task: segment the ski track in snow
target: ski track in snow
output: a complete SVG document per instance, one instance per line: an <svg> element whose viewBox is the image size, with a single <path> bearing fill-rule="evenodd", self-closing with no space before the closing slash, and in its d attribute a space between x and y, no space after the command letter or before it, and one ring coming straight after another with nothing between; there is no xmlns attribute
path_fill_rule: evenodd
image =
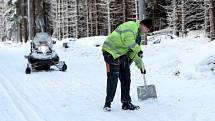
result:
<svg viewBox="0 0 215 121"><path fill-rule="evenodd" d="M52 70L49 72L44 71L38 72L33 72L29 75L25 75L26 61L23 56L29 53L29 48L28 44L21 44L1 45L0 52L0 73L0 120L3 121L111 121L198 121L213 121L215 111L214 104L215 85L213 73L209 71L198 71L197 67L207 66L204 62L208 62L213 55L204 50L201 54L206 53L209 55L200 56L196 55L198 49L206 43L199 41L187 39L183 40L178 39L174 40L161 40L161 43L156 45L143 46L144 52L144 61L147 71L146 77L148 84L155 84L157 89L158 99L138 102L136 91L137 86L143 85L142 79L141 75L134 65L131 66L131 74L132 78L131 89L131 96L134 104L140 105L141 109L136 111L122 111L120 100L120 82L118 82L118 86L115 98L112 107L113 112L103 112L102 108L104 103L105 95L106 81L105 66L101 51L101 47L95 47L95 44L101 43L99 39L104 40L103 36L81 39L71 45L71 48L65 49L60 47L61 43L55 44L55 49L60 57L60 60L64 60L68 66L67 72L61 72ZM177 76L173 75L178 71L182 72ZM205 48L211 47L207 45Z"/></svg>
<svg viewBox="0 0 215 121"><path fill-rule="evenodd" d="M9 101L13 106L19 113L18 115L23 118L21 119L24 121L44 121L38 114L31 105L31 104L28 103L23 97L20 93L10 81L7 77L3 76L6 74L2 73L1 73L0 77L1 81L1 86L7 96L7 97Z"/></svg>

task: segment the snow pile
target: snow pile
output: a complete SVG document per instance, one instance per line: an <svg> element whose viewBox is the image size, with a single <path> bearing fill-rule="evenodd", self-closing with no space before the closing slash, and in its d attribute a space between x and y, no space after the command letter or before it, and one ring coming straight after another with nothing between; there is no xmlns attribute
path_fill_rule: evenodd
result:
<svg viewBox="0 0 215 121"><path fill-rule="evenodd" d="M215 84L214 80L215 76L214 70L215 56L215 42L208 42L207 38L191 36L184 38L176 38L172 39L168 37L155 37L160 40L160 43L153 44L151 40L147 46L142 46L144 53L144 61L147 72L146 78L149 84L155 84L157 89L158 99L138 102L136 89L143 84L142 76L137 68L132 63L131 70L132 79L131 90L132 103L140 105L141 109L136 111L122 111L120 99L120 82L114 101L112 105L113 111L108 113L102 110L105 97L106 79L105 64L102 56L101 45L107 37L93 37L80 39L72 41L69 39L55 43L54 48L62 60L66 62L68 66L68 70L63 72L52 70L48 72L45 71L37 72L27 75L24 73L27 60L23 57L30 52L30 43L24 44L16 44L12 43L7 45L0 43L0 81L0 120L5 121L102 121L160 121L213 121L215 110L214 105L215 95ZM65 48L62 46L64 42L68 42L70 48Z"/></svg>

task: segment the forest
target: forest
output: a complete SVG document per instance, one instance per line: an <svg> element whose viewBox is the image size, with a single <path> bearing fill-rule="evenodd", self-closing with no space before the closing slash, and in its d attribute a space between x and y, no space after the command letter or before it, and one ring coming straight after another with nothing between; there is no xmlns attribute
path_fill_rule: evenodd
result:
<svg viewBox="0 0 215 121"><path fill-rule="evenodd" d="M34 37L35 33L39 31L46 31L53 37L58 38L58 40L62 40L64 38L78 38L103 35L106 36L110 33L121 23L132 20L140 20L139 13L140 0L13 0L5 1L3 0L1 4L1 29L3 29L1 33L1 41L11 40L14 41L26 42ZM153 31L165 30L172 34L179 36L185 36L189 31L196 30L202 30L205 34L205 36L214 40L215 36L214 7L214 0L143 0L145 4L143 7L145 16L153 19Z"/></svg>

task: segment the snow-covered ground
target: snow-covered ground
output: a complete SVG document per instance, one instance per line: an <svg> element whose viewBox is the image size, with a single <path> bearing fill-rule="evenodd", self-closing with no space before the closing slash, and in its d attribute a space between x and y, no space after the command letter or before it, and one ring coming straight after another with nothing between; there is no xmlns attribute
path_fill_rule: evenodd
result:
<svg viewBox="0 0 215 121"><path fill-rule="evenodd" d="M140 105L141 109L136 111L122 111L120 100L120 82L112 107L112 112L105 112L102 110L105 98L106 80L105 64L101 52L101 46L95 47L104 41L106 37L95 37L85 38L70 42L70 48L66 49L62 47L62 42L58 42L54 47L61 59L66 61L69 69L65 72L56 71L52 70L49 72L44 71L40 72L34 72L29 75L24 74L27 61L23 56L29 54L29 43L25 44L6 43L0 43L0 121L214 121L215 107L214 103L215 97L215 72L213 68L215 68L215 42L208 42L208 39L201 37L190 36L186 38L179 38L171 39L163 37L158 37L154 40L161 38L161 43L157 44L150 42L147 46L143 46L144 54L144 62L146 67L147 73L146 77L149 84L156 84L158 99L139 102L137 98L137 86L143 85L142 77L139 71L133 64L131 68L132 79L131 92L133 103Z"/></svg>

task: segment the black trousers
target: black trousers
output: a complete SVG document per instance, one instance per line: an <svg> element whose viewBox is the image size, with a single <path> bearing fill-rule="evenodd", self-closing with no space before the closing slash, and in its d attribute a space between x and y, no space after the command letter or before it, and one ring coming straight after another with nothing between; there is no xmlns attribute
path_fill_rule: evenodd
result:
<svg viewBox="0 0 215 121"><path fill-rule="evenodd" d="M124 55L116 59L113 58L109 53L105 52L103 52L104 59L106 63L107 75L107 83L106 94L107 92L106 98L106 102L112 102L114 98L116 91L118 81L118 77L121 82L121 102L131 102L130 91L130 85L131 81L130 76L130 68L129 59L127 55Z"/></svg>

